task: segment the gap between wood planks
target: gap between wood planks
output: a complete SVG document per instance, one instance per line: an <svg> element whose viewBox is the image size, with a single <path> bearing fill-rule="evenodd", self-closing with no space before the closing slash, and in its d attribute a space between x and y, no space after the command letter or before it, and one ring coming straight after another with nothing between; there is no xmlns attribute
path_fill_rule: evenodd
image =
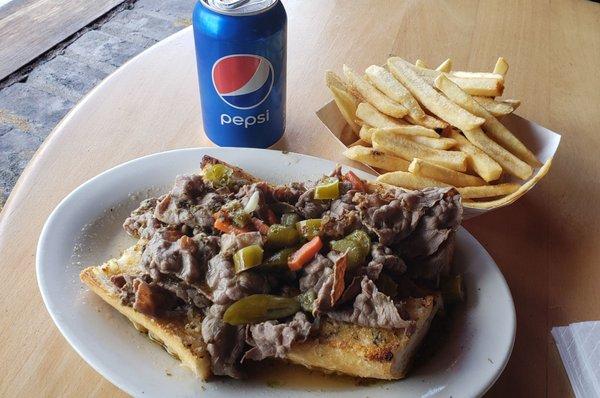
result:
<svg viewBox="0 0 600 398"><path fill-rule="evenodd" d="M0 8L0 80L0 89L20 80L42 60L47 60L70 44L88 30L93 29L123 9L130 7L136 0L13 0Z"/></svg>

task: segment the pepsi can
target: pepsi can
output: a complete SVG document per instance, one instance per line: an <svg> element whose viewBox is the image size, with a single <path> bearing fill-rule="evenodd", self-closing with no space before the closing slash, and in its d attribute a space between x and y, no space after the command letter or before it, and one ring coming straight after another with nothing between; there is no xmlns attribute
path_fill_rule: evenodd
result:
<svg viewBox="0 0 600 398"><path fill-rule="evenodd" d="M285 128L287 17L284 7L279 0L198 0L193 13L193 24L203 123L206 134L210 140L220 146L260 147L265 148L273 144L282 137Z"/></svg>

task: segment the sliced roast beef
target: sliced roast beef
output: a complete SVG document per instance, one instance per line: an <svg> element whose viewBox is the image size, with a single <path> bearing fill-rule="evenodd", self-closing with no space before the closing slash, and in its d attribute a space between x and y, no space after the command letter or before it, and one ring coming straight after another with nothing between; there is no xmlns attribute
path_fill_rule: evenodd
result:
<svg viewBox="0 0 600 398"><path fill-rule="evenodd" d="M261 234L256 231L251 232L243 233L237 235L231 234L225 234L221 235L220 240L221 253L224 253L231 256L238 250L251 245L256 245L263 246L263 238Z"/></svg>
<svg viewBox="0 0 600 398"><path fill-rule="evenodd" d="M322 219L322 232L327 238L338 239L361 227L361 223L358 210L353 202L353 197L356 191L349 191L342 195L331 203L330 209L323 214Z"/></svg>
<svg viewBox="0 0 600 398"><path fill-rule="evenodd" d="M242 361L248 359L258 361L270 357L285 358L286 354L294 343L306 341L313 329L313 324L309 321L304 313L298 312L290 321L282 323L275 321L268 321L248 326L246 330L246 342L253 347L244 354Z"/></svg>
<svg viewBox="0 0 600 398"><path fill-rule="evenodd" d="M400 275L406 271L406 265L402 259L389 248L378 243L374 243L371 247L371 259L368 264L364 267L363 271L371 280L377 280L382 270L391 275L396 276Z"/></svg>
<svg viewBox="0 0 600 398"><path fill-rule="evenodd" d="M428 199L428 205L423 208L420 220L413 233L398 246L404 258L412 258L425 257L437 252L441 245L444 244L459 226L462 218L462 207L460 203L460 196L454 189L432 190L423 191Z"/></svg>
<svg viewBox="0 0 600 398"><path fill-rule="evenodd" d="M330 208L331 202L330 200L320 200L314 199L315 187L309 189L301 195L299 197L297 202L295 206L297 210L303 217L308 219L321 218L321 215Z"/></svg>
<svg viewBox="0 0 600 398"><path fill-rule="evenodd" d="M453 229L457 228L462 216L462 208L460 204L460 196L454 188L428 188L420 191L403 191L399 189L392 191L384 196L380 193L358 194L355 197L363 224L372 232L378 236L380 243L386 246L402 246L405 240L418 228L420 220L425 219L425 225L419 229L419 234L437 227L444 229ZM427 241L420 236L414 236L414 242L409 241L412 249L417 249L422 253L427 251Z"/></svg>
<svg viewBox="0 0 600 398"><path fill-rule="evenodd" d="M282 202L290 204L295 204L303 193L306 192L306 188L304 184L300 182L293 182L287 185L280 185L273 187L272 193L275 200L279 202Z"/></svg>
<svg viewBox="0 0 600 398"><path fill-rule="evenodd" d="M236 197L240 202L243 207L245 207L251 197L256 193L258 194L258 204L254 212L261 220L268 221L269 217L268 212L270 209L266 201L272 202L270 186L265 182L256 183L242 186L236 195Z"/></svg>
<svg viewBox="0 0 600 398"><path fill-rule="evenodd" d="M362 223L379 238L379 242L384 245L389 246L400 241L410 234L417 224L420 217L420 209L416 210L413 208L412 204L418 201L418 193L405 193L398 190L396 196L389 196L384 197L379 193L357 194L355 198L360 214Z"/></svg>
<svg viewBox="0 0 600 398"><path fill-rule="evenodd" d="M236 274L232 260L232 256L235 251L252 244L262 244L262 238L259 232L252 232L244 234L237 235L225 234L221 236L221 252L208 261L208 269L206 275L206 281L208 286L212 291L212 301L218 304L228 304L251 294L266 293L269 291L269 285L264 275L250 271L240 273Z"/></svg>
<svg viewBox="0 0 600 398"><path fill-rule="evenodd" d="M154 212L157 204L160 199L154 198L150 198L142 201L139 207L133 211L129 217L125 221L123 225L124 230L131 236L137 238L150 239L157 230L165 226L161 221L154 217Z"/></svg>
<svg viewBox="0 0 600 398"><path fill-rule="evenodd" d="M436 280L438 276L433 270L442 271L450 266L442 260L449 260L451 256L442 254L447 252L451 253L451 247L452 238L461 221L462 215L462 208L458 192L452 188L429 188L421 191L413 191L407 192L400 190L391 191L386 197L379 193L359 194L355 196L360 213L362 223L373 233L378 236L380 244L391 247L399 254L401 258L417 267L422 266L427 268L427 272L413 271L419 274L425 275ZM426 266L430 262L436 266ZM429 256L436 257L429 260Z"/></svg>
<svg viewBox="0 0 600 398"><path fill-rule="evenodd" d="M188 227L197 231L205 231L209 232L214 222L212 215L225 203L225 196L215 191L210 187L206 186L200 175L186 175L182 176L178 176L171 191L160 200L156 206L154 217L166 224L179 227Z"/></svg>
<svg viewBox="0 0 600 398"><path fill-rule="evenodd" d="M299 280L299 286L301 292L305 292L310 289L315 287L319 281L322 277L326 268L333 268L333 262L326 257L318 253L313 260L305 266L302 270L302 275Z"/></svg>
<svg viewBox="0 0 600 398"><path fill-rule="evenodd" d="M203 180L201 175L195 174L189 175L181 175L176 177L173 187L170 193L175 199L182 200L193 201L197 198L201 196L205 189L205 184Z"/></svg>
<svg viewBox="0 0 600 398"><path fill-rule="evenodd" d="M431 286L438 287L439 276L446 276L449 274L454 251L454 237L452 234L438 249L435 253L430 256L410 259L407 260L408 263L409 273L412 278L425 280L429 281Z"/></svg>
<svg viewBox="0 0 600 398"><path fill-rule="evenodd" d="M240 359L244 350L245 340L245 326L235 326L224 323L222 318L227 306L215 304L209 308L202 322L201 333L210 355L211 367L214 374L219 375L224 375L240 379L241 375L239 368Z"/></svg>
<svg viewBox="0 0 600 398"><path fill-rule="evenodd" d="M363 277L361 284L361 293L356 297L352 308L343 310L327 312L327 316L335 320L352 323L365 326L392 329L403 328L409 326L412 322L402 319L393 301L387 296L379 291L373 282L367 277Z"/></svg>
<svg viewBox="0 0 600 398"><path fill-rule="evenodd" d="M192 286L176 278L168 278L168 277L154 282L155 284L172 293L177 297L190 306L192 306L198 309L203 309L210 306L212 304L210 300L211 296L210 291L202 283L198 286Z"/></svg>
<svg viewBox="0 0 600 398"><path fill-rule="evenodd" d="M174 275L188 284L200 283L205 273L208 260L218 252L218 247L219 238L200 234L191 238L176 230L162 229L154 234L146 246L142 254L141 263L154 280L161 280L161 274Z"/></svg>
<svg viewBox="0 0 600 398"><path fill-rule="evenodd" d="M317 313L321 313L331 309L333 305L332 299L335 279L333 266L336 258L328 258L318 253L313 260L303 268L303 275L299 280L300 291L303 292L310 290L314 291L316 295L313 308L313 312ZM340 256L331 252L331 255Z"/></svg>

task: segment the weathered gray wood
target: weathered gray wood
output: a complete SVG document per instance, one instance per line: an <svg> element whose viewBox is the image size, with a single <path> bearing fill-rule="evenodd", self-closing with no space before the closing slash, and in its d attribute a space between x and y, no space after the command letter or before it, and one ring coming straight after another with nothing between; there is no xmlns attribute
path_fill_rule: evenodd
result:
<svg viewBox="0 0 600 398"><path fill-rule="evenodd" d="M0 80L23 66L124 1L123 0L14 0L0 8Z"/></svg>

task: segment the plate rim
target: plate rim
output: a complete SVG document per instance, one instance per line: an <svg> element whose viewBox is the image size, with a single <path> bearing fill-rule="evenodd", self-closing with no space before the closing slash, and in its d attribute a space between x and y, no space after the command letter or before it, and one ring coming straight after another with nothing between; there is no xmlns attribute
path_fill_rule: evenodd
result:
<svg viewBox="0 0 600 398"><path fill-rule="evenodd" d="M105 372L102 366L89 358L83 353L78 345L74 343L75 337L65 326L58 317L50 298L51 294L44 283L45 270L43 266L43 259L49 237L50 232L55 220L67 205L71 199L106 175L113 173L122 168L126 168L136 163L145 161L149 159L176 153L206 151L227 152L242 151L259 153L265 151L277 152L281 155L290 155L320 161L337 162L315 156L295 152L272 149L225 147L192 147L168 150L149 154L126 161L111 167L81 183L64 197L55 207L45 221L37 242L35 263L36 281L45 306L54 324L72 349L90 366L113 385L131 395L135 396L136 392L129 384L118 383L110 372ZM459 231L463 231L466 237L474 243L485 257L490 261L500 278L496 278L505 292L507 297L511 316L506 320L510 322L510 345L506 351L493 377L482 383L482 388L478 393L479 397L483 395L494 385L505 369L512 354L516 335L516 311L513 297L508 284L502 272L492 257L482 244L461 224ZM342 163L343 167L372 176L370 173Z"/></svg>

